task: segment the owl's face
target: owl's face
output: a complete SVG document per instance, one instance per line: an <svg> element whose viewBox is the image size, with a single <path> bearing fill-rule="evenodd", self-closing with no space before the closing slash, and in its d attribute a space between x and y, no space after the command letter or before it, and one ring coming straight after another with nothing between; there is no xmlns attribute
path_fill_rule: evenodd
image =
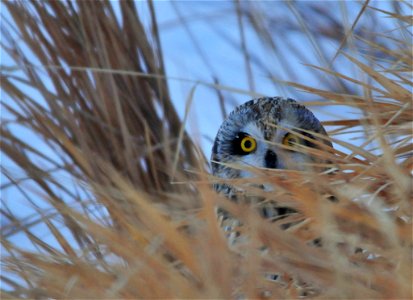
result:
<svg viewBox="0 0 413 300"><path fill-rule="evenodd" d="M213 175L224 178L241 178L254 176L249 167L285 169L302 170L306 168L306 163L310 163L316 160L305 151L305 147L317 148L317 144L309 140L315 140L331 146L330 141L323 139L319 139L310 132L327 135L321 124L309 110L292 99L272 98L261 98L249 101L235 109L222 124L217 134L212 151L211 159ZM221 185L216 185L218 191ZM308 138L299 137L300 134Z"/></svg>

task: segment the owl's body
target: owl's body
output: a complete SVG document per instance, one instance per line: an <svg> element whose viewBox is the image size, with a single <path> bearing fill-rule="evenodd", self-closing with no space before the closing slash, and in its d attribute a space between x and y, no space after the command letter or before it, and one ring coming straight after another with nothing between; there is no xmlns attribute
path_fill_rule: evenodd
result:
<svg viewBox="0 0 413 300"><path fill-rule="evenodd" d="M211 161L213 174L218 177L229 179L234 178L245 178L254 176L248 168L255 167L259 168L304 170L307 164L315 161L305 150L305 147L317 148L316 141L331 147L331 142L326 139L319 138L320 135L327 135L323 127L311 111L294 100L277 97L272 98L268 97L251 100L236 108L227 118L221 126L217 134L212 151ZM217 183L214 188L219 192L233 198L235 190L231 184Z"/></svg>

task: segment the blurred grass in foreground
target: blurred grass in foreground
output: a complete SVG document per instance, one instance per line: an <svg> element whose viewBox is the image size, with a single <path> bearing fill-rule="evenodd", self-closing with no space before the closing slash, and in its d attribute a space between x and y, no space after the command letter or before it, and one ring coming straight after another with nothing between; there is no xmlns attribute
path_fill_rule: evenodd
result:
<svg viewBox="0 0 413 300"><path fill-rule="evenodd" d="M122 22L118 20L110 2L4 2L15 23L4 25L2 47L14 60L14 67L2 66L1 87L12 102L2 101L2 106L14 119L1 121L1 151L26 174L21 178L3 164L1 173L10 181L1 189L16 188L27 198L27 205L37 213L29 218L20 218L15 210L2 199L2 298L232 298L243 295L249 298L295 298L302 296L325 298L406 298L411 296L412 204L411 189L412 159L412 63L410 30L411 18L398 12L380 12L366 3L360 7L360 18L366 13L387 15L405 35L405 40L394 38L392 30L373 37L367 30L359 34L352 28L347 32L331 14L331 28L305 28L300 34L336 39L338 49L346 50L350 39L368 48L361 57L338 52L363 74L363 81L343 75L339 69L313 66L315 76L330 74L337 85L322 90L296 82L287 82L289 86L308 91L316 100L306 104L331 106L339 104L360 109L362 118L326 121L332 141L346 149L346 153L336 150L321 155L329 156L334 175L283 170L263 171L257 180L270 182L278 188L275 196L251 189L250 193L260 193L299 210L302 222L284 231L278 225L291 221L290 217L271 223L263 219L250 207L235 204L215 194L205 158L185 130L170 99L155 13L152 2L147 3L149 31L137 12L133 2L119 2ZM216 219L215 206L223 207L243 222L242 234L248 237L248 242L229 248ZM249 20L249 24L277 55L277 50L264 21L238 2L234 2L235 15ZM53 152L53 156L44 153L29 141L20 139L10 128L16 124L40 137ZM339 138L346 131L368 137L359 148ZM19 245L13 236L25 236L36 250L29 250ZM42 65L33 65L22 45L33 52ZM255 62L246 47L241 47L247 66ZM254 74L246 67L251 93L254 94ZM218 81L214 84L200 82L216 89L218 98L222 87ZM315 247L310 241L322 237L322 247ZM55 243L45 242L45 231L55 239ZM264 274L278 274L277 281L268 280ZM291 6L298 20L311 25ZM326 201L326 195L334 195L339 202ZM24 185L29 180L35 188L29 192ZM263 244L269 248L265 254L258 250ZM37 203L39 197L47 204L45 208ZM361 88L362 94L354 93L353 86ZM315 14L319 6L307 5Z"/></svg>

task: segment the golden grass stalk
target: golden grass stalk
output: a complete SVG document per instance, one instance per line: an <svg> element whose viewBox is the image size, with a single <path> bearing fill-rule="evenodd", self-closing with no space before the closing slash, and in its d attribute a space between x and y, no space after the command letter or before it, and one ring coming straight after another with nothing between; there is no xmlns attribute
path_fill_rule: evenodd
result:
<svg viewBox="0 0 413 300"><path fill-rule="evenodd" d="M2 165L2 174L10 180L1 189L15 188L25 196L36 214L26 218L19 217L19 212L2 200L2 298L221 298L295 298L309 296L317 298L408 298L411 294L412 208L411 179L413 163L412 152L412 66L411 45L406 42L382 43L369 42L371 47L386 54L386 63L372 56L366 63L351 55L343 54L369 80L361 81L325 67L313 67L341 81L359 85L363 90L362 96L349 92L318 89L294 82L287 84L311 93L317 99L307 105L342 105L359 108L362 118L329 120L331 141L345 149L310 150L312 155L328 157L328 164L310 166L309 171L273 170L253 170L258 177L230 181L235 185L267 182L275 187L276 192L269 193L250 186L246 193L298 209L300 213L270 222L260 217L253 203L234 203L211 190L211 183L224 180L209 176L205 159L184 128L170 99L153 2L148 2L150 33L146 30L133 2L120 1L121 23L109 2L32 2L4 2L15 24L7 24L2 47L12 58L17 69L2 69L1 86L12 102L1 102L14 121L2 122L1 152L25 173L25 178L17 177L13 169ZM240 242L230 247L214 211L220 206L239 220ZM12 127L16 124L36 134L52 152L45 153L30 141L22 139ZM264 25L238 3L235 9L242 24L241 13L249 18L253 27L271 44ZM347 131L367 137L360 147L340 138ZM403 26L407 26L411 20L400 14L388 14ZM353 31L346 32L339 44L342 49ZM32 247L21 246L15 236L24 237ZM32 52L38 64L22 50L22 43ZM254 86L251 69L247 67L250 86ZM283 231L282 225L292 222L296 224ZM248 49L241 31L244 55ZM213 84L218 91L229 88ZM364 5L361 14L373 8ZM246 64L251 64L249 55L244 56ZM393 42L391 34L382 38ZM328 100L322 103L316 95Z"/></svg>

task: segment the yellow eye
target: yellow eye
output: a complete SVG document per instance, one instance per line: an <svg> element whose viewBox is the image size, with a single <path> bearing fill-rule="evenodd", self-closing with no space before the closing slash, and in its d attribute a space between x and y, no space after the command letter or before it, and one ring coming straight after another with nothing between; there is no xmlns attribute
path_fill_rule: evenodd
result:
<svg viewBox="0 0 413 300"><path fill-rule="evenodd" d="M287 133L284 137L282 143L284 145L292 147L296 146L296 145L301 143L301 139L296 135L291 133Z"/></svg>
<svg viewBox="0 0 413 300"><path fill-rule="evenodd" d="M256 148L256 140L253 138L249 136L246 136L242 138L241 143L241 148L244 152L249 153L255 150Z"/></svg>

